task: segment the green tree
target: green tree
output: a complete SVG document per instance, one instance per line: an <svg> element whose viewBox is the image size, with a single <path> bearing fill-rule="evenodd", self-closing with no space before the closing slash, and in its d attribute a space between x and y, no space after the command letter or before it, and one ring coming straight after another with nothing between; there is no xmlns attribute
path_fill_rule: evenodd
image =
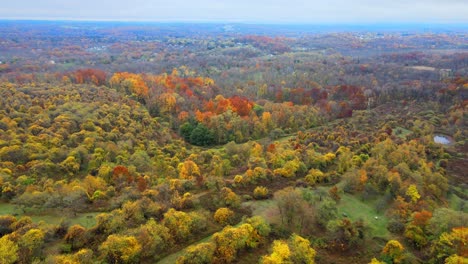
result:
<svg viewBox="0 0 468 264"><path fill-rule="evenodd" d="M184 122L186 123L182 124L179 130L181 135L186 141L190 141L190 135L191 135L193 130L194 130L196 126L191 122Z"/></svg>
<svg viewBox="0 0 468 264"><path fill-rule="evenodd" d="M464 226L468 221L468 213L460 211L456 211L449 208L439 208L434 211L432 218L429 221L429 225L427 229L431 231L429 232L437 237L439 236L444 232L450 232L453 228L458 227Z"/></svg>
<svg viewBox="0 0 468 264"><path fill-rule="evenodd" d="M214 135L212 131L208 129L204 124L199 123L192 131L190 135L190 143L196 145L201 146L205 146L210 145L214 143Z"/></svg>

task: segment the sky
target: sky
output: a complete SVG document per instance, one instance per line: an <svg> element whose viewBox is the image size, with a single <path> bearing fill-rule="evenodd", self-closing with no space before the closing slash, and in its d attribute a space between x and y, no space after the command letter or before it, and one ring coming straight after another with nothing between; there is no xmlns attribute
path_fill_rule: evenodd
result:
<svg viewBox="0 0 468 264"><path fill-rule="evenodd" d="M0 4L0 19L36 19L59 20L107 20L130 21L164 21L241 22L280 23L464 23L468 23L468 0L7 0Z"/></svg>

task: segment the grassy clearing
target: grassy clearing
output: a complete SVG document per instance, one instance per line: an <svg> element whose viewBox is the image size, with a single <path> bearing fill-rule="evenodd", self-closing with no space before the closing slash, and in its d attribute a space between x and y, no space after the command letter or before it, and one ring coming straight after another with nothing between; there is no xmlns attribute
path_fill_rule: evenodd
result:
<svg viewBox="0 0 468 264"><path fill-rule="evenodd" d="M69 220L71 225L75 224L79 224L84 227L86 228L90 228L96 225L96 219L95 217L101 212L89 212L91 213L87 213L77 214L77 217L70 218Z"/></svg>
<svg viewBox="0 0 468 264"><path fill-rule="evenodd" d="M377 212L374 205L376 201L363 201L356 197L348 194L343 194L341 200L338 204L338 211L340 215L346 214L348 218L354 221L360 219L364 220L366 224L370 227L372 236L387 238L389 237L389 233L387 229L388 219L383 212Z"/></svg>
<svg viewBox="0 0 468 264"><path fill-rule="evenodd" d="M15 215L15 214L19 215L22 213L21 209L17 208L15 205L7 203L0 203L0 215L4 215L8 214Z"/></svg>
<svg viewBox="0 0 468 264"><path fill-rule="evenodd" d="M268 223L277 223L279 220L279 214L277 206L276 201L270 199L268 200L251 201L245 202L242 205L242 206L251 208L253 217L254 216L260 216L264 218Z"/></svg>
<svg viewBox="0 0 468 264"><path fill-rule="evenodd" d="M389 231L386 229L388 220L382 212L377 212L374 205L377 201L363 201L356 197L348 194L343 194L341 200L338 205L338 210L340 217L344 214L353 221L363 219L371 230L371 236L376 237L389 238ZM269 200L249 201L243 203L242 207L249 207L252 211L252 215L257 216L261 216L266 219L268 223L276 223L280 221L279 214L276 202L270 198ZM157 262L157 264L170 264L175 263L178 257L183 256L187 248L201 243L210 241L213 235L211 235L195 242L181 250L173 254L169 255ZM327 193L328 189L327 187L320 187L311 191L316 195L317 201L319 196ZM374 219L377 215L378 219Z"/></svg>
<svg viewBox="0 0 468 264"><path fill-rule="evenodd" d="M468 195L468 189L464 188L460 186L451 185L451 189L452 188L466 195Z"/></svg>
<svg viewBox="0 0 468 264"><path fill-rule="evenodd" d="M467 201L457 196L456 194L450 193L447 198L448 198L449 207L454 210L458 211L462 211L466 213L468 213L468 205Z"/></svg>
<svg viewBox="0 0 468 264"><path fill-rule="evenodd" d="M376 200L364 201L355 196L347 194L342 194L340 202L337 204L339 217L343 217L345 215L349 218L354 221L361 219L368 225L371 231L371 236L386 238L389 238L389 233L387 229L388 219L384 214L384 212L378 212L375 208ZM250 207L253 215L258 215L263 217L270 223L280 222L279 214L275 200L263 200L261 201L250 201L243 203L243 206ZM328 187L319 187L312 191L315 198L313 199L318 202L320 195L325 195L328 191Z"/></svg>
<svg viewBox="0 0 468 264"><path fill-rule="evenodd" d="M378 201L377 199L369 200L363 200L357 196L345 193L341 195L341 199L337 205L338 209L339 217L344 217L345 215L349 218L354 221L361 219L364 221L371 230L371 236L379 237L383 238L388 239L390 235L387 229L388 219L385 215L383 211L379 213L375 208ZM329 188L325 187L318 187L315 192L319 191L323 194L328 193ZM343 182L337 185L340 189Z"/></svg>
<svg viewBox="0 0 468 264"><path fill-rule="evenodd" d="M43 221L48 224L58 225L64 220L68 221L70 225L79 224L84 227L89 228L95 225L96 221L95 216L99 214L99 212L81 213L77 213L76 216L70 217L61 213L59 210L53 212L47 213L34 212L29 209L25 209L25 212L20 208L15 205L7 203L0 203L0 215L8 215L6 214L14 215L18 218L22 216L29 216L33 221L37 223Z"/></svg>
<svg viewBox="0 0 468 264"><path fill-rule="evenodd" d="M411 133L412 135L412 131L406 129L402 127L395 127L394 131L393 129L393 134L403 139L406 139Z"/></svg>

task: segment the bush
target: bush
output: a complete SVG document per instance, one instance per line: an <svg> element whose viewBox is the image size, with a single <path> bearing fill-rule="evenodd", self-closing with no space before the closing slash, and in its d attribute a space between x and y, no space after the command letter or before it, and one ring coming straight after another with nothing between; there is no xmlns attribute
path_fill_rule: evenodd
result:
<svg viewBox="0 0 468 264"><path fill-rule="evenodd" d="M404 224L400 222L395 220L391 220L387 225L387 230L391 232L392 233L397 234L401 234L403 233L405 229L405 225Z"/></svg>
<svg viewBox="0 0 468 264"><path fill-rule="evenodd" d="M201 243L194 246L190 246L186 251L184 255L184 256L179 257L176 261L177 264L194 263L200 264L205 263L212 263L215 249L215 245L212 243Z"/></svg>
<svg viewBox="0 0 468 264"><path fill-rule="evenodd" d="M268 198L269 194L269 192L267 188L262 186L259 186L255 188L253 194L254 198L258 200L260 199L264 199Z"/></svg>
<svg viewBox="0 0 468 264"><path fill-rule="evenodd" d="M234 212L228 208L222 207L217 210L214 215L214 220L218 223L222 225L227 225L231 223L234 215Z"/></svg>

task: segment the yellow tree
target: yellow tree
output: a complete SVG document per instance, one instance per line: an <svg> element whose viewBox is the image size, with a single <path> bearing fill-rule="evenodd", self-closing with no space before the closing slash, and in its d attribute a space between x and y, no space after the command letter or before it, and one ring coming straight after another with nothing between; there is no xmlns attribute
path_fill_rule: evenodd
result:
<svg viewBox="0 0 468 264"><path fill-rule="evenodd" d="M90 264L94 263L93 255L93 251L89 249L82 249L72 255L57 255L52 257L52 259L53 263L58 264ZM46 258L46 263L50 263L47 260Z"/></svg>
<svg viewBox="0 0 468 264"><path fill-rule="evenodd" d="M385 262L381 261L377 260L379 259L373 258L369 264L387 264Z"/></svg>
<svg viewBox="0 0 468 264"><path fill-rule="evenodd" d="M310 242L309 240L302 237L296 234L294 234L290 237L289 242L289 243L292 253L290 259L291 259L293 263L303 263L314 264L315 262L316 251L311 247Z"/></svg>
<svg viewBox="0 0 468 264"><path fill-rule="evenodd" d="M70 176L72 176L79 171L80 167L80 165L76 159L76 158L72 156L68 156L65 160L60 163L60 167L64 169L65 171L69 173Z"/></svg>
<svg viewBox="0 0 468 264"><path fill-rule="evenodd" d="M168 228L161 224L158 224L154 219L150 219L147 223L141 226L137 234L137 238L142 247L141 253L142 257L159 257L159 255L163 253L173 244L173 240L170 233Z"/></svg>
<svg viewBox="0 0 468 264"><path fill-rule="evenodd" d="M384 259L391 261L391 263L400 263L403 258L404 247L403 246L399 241L395 240L392 240L388 241L384 248L383 247L382 254Z"/></svg>
<svg viewBox="0 0 468 264"><path fill-rule="evenodd" d="M221 208L220 208L215 212L214 217L215 221L222 225L226 225L230 223L234 215L234 212L228 208L223 207Z"/></svg>
<svg viewBox="0 0 468 264"><path fill-rule="evenodd" d="M148 96L149 90L141 75L125 72L119 72L114 74L111 78L109 82L110 82L111 87L116 88L135 95L141 98L145 98Z"/></svg>
<svg viewBox="0 0 468 264"><path fill-rule="evenodd" d="M213 261L213 257L215 249L215 245L213 243L209 242L207 243L201 243L194 246L190 246L184 253L184 255L178 258L176 262L176 264L205 264L212 263Z"/></svg>
<svg viewBox="0 0 468 264"><path fill-rule="evenodd" d="M18 253L18 245L14 242L9 239L9 236L6 235L1 238L0 239L0 263L7 264L11 264L15 263L18 258L17 251Z"/></svg>
<svg viewBox="0 0 468 264"><path fill-rule="evenodd" d="M189 237L191 233L193 222L192 217L188 214L184 212L180 211L176 211L175 209L171 208L164 214L164 218L163 223L168 228L170 233L175 240L179 242L183 241Z"/></svg>
<svg viewBox="0 0 468 264"><path fill-rule="evenodd" d="M255 238L256 233L254 228L249 224L244 224L236 228L237 227L226 226L222 231L217 233L213 235L213 240L216 246L215 254L216 260L220 263L230 263L234 260L236 256L238 251L244 248L248 247L252 248L256 247Z"/></svg>
<svg viewBox="0 0 468 264"><path fill-rule="evenodd" d="M292 234L288 241L280 240L274 240L272 248L272 253L267 256L263 256L260 261L260 263L265 264L272 264L295 263L302 263L315 264L315 258L316 252L310 245L310 241L296 234Z"/></svg>
<svg viewBox="0 0 468 264"><path fill-rule="evenodd" d="M464 264L468 263L468 258L460 256L453 254L455 255L452 255L446 259L445 260L445 264Z"/></svg>
<svg viewBox="0 0 468 264"><path fill-rule="evenodd" d="M141 250L141 246L135 237L131 236L114 235L110 235L105 242L100 245L99 250L104 258L111 263L137 263Z"/></svg>
<svg viewBox="0 0 468 264"><path fill-rule="evenodd" d="M176 104L177 101L176 98L173 93L164 93L159 96L160 108L161 113L171 113L174 111Z"/></svg>
<svg viewBox="0 0 468 264"><path fill-rule="evenodd" d="M231 189L227 187L223 187L220 191L219 195L220 197L221 202L227 206L232 207L237 207L240 205L241 199L235 192Z"/></svg>
<svg viewBox="0 0 468 264"><path fill-rule="evenodd" d="M311 185L314 185L321 182L325 179L326 179L326 176L321 170L312 168L313 169L310 169L306 177L305 178L306 182Z"/></svg>
<svg viewBox="0 0 468 264"><path fill-rule="evenodd" d="M187 160L178 165L179 173L179 178L183 179L192 180L195 178L197 178L201 177L200 169L199 168L197 164L191 160Z"/></svg>
<svg viewBox="0 0 468 264"><path fill-rule="evenodd" d="M406 192L406 195L410 198L413 203L416 203L420 198L421 197L416 186L413 184L409 186Z"/></svg>
<svg viewBox="0 0 468 264"><path fill-rule="evenodd" d="M264 199L268 198L269 191L266 187L262 186L257 186L254 190L253 195L255 199Z"/></svg>
<svg viewBox="0 0 468 264"><path fill-rule="evenodd" d="M453 229L450 233L445 232L440 235L439 239L434 242L432 248L432 254L437 262L441 262L445 259L446 263L456 263L455 260L468 258L468 227L458 227ZM464 261L460 263L465 263Z"/></svg>
<svg viewBox="0 0 468 264"><path fill-rule="evenodd" d="M275 240L273 243L272 249L272 253L271 254L267 256L263 256L260 261L261 264L283 264L292 263L289 259L291 253L290 249L288 245L285 241L279 240Z"/></svg>
<svg viewBox="0 0 468 264"><path fill-rule="evenodd" d="M26 232L20 239L18 243L20 247L20 255L21 261L25 262L29 262L31 257L37 253L39 253L40 250L44 242L44 238L45 234L42 230L33 228Z"/></svg>

